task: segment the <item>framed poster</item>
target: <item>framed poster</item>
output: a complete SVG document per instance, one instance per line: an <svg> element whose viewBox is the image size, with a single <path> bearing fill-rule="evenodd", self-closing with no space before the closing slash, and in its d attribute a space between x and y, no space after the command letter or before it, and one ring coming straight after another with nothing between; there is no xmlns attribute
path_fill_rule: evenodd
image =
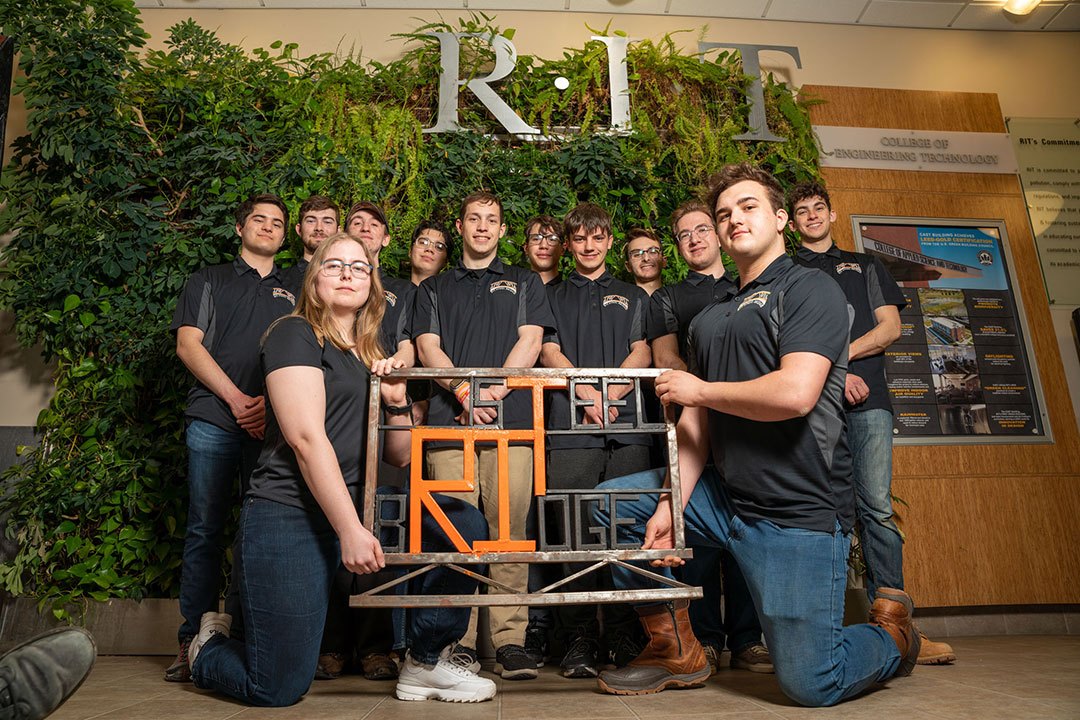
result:
<svg viewBox="0 0 1080 720"><path fill-rule="evenodd" d="M1003 221L852 216L853 234L858 248L881 261L901 288L909 304L901 311L901 337L885 351L886 376L894 413L894 438L897 444L940 444L1052 442L1041 386L1012 263Z"/></svg>

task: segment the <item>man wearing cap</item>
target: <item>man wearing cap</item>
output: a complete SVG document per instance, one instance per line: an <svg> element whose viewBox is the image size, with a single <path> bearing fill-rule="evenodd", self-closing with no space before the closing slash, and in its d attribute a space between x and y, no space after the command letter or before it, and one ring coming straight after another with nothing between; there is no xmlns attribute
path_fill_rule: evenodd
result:
<svg viewBox="0 0 1080 720"><path fill-rule="evenodd" d="M406 367L413 367L416 356L410 326L416 287L410 281L388 276L379 264L379 255L382 249L389 245L391 238L384 212L375 204L368 201L359 201L350 208L345 221L344 230L364 244L383 284L386 303L383 320L383 328L387 352L403 362Z"/></svg>

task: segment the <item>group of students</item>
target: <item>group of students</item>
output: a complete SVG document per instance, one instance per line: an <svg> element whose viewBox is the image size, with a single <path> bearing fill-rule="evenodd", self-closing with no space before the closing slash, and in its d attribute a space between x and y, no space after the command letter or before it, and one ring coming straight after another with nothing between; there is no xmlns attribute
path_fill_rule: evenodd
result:
<svg viewBox="0 0 1080 720"><path fill-rule="evenodd" d="M781 187L769 173L745 164L723 168L707 200L683 204L672 217L672 235L691 273L679 284L660 288L663 246L649 229L627 232L626 263L638 285L615 279L605 263L615 235L609 213L589 202L576 207L560 222L544 215L528 222L524 242L530 269L506 265L497 254L506 229L500 198L482 191L464 198L455 225L463 243L459 263L441 272L453 248L449 231L434 223L421 223L411 242L412 281L387 277L377 259L391 239L382 209L367 201L356 203L340 224L337 206L324 197L306 199L296 229L305 247L304 260L286 271L273 264L287 227L287 207L275 195L255 195L235 212L241 247L235 262L199 270L188 280L174 316L178 355L196 378L186 410L190 500L181 582L180 650L165 679L187 680L256 705L288 705L300 699L316 675L331 586L339 567L364 575L384 568L380 542L359 521L370 373L380 375L384 422L389 425L491 423L499 400L504 429L532 428L529 393L495 385L473 387L463 378L434 380L426 407L412 400L393 370L403 367L670 367L654 383L660 403L682 407L677 429L686 539L696 558L681 568L683 580L706 587L704 600L605 610L602 627L596 607L567 607L554 614L565 644L561 668L567 677L596 677L605 692L637 694L699 684L715 669L726 642L733 667L776 673L784 692L805 705L830 705L922 663L955 660L947 646L920 638L902 582L898 535L888 499L881 501L882 452L861 461L850 412L873 396L885 382L855 374L857 360L876 360L891 341L891 317L904 300L882 268L864 256L826 267L841 252L831 245L829 197L821 186L797 186L792 195L791 225L805 240L796 263L785 252L783 231L790 218ZM485 701L495 695L495 683L478 675L475 610L443 607L412 610L395 693L401 700ZM662 487L668 480L646 434L549 435L549 489ZM536 678L553 620L525 607L501 607L489 612L497 672L507 679ZM497 448L477 445L475 491L439 495L439 502L467 543L498 534ZM658 494L621 504L620 541L672 548L670 495ZM872 607L869 624L841 628L848 544L857 512L862 525ZM522 541L534 533L532 446L509 447L509 539ZM599 388L577 384L578 405L553 395L548 429L568 428L572 406L587 425L632 420L636 404L615 405L604 418ZM243 502L225 613L216 613L223 530L240 468ZM431 480L462 478L463 448L447 441L426 448L424 476ZM469 594L477 584L466 575L440 569L424 574L419 593ZM523 592L531 586L529 564L492 564L491 580ZM408 463L408 432L386 432L381 459L392 466ZM450 549L453 545L434 521L424 518L423 550ZM850 325L847 291L860 284L869 294ZM640 587L641 575L619 570L611 578L616 588ZM558 266L564 248L573 256L574 270L563 280ZM609 385L608 401L620 402L632 386ZM721 248L739 269L737 282L724 272ZM879 477L872 484L858 479L868 462ZM721 567L726 607L724 624L718 609ZM654 562L669 572L681 559Z"/></svg>

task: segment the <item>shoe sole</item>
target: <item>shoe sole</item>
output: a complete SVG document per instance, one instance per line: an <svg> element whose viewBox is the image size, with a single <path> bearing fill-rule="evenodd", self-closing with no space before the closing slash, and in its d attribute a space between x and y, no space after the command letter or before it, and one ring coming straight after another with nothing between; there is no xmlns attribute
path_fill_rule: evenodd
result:
<svg viewBox="0 0 1080 720"><path fill-rule="evenodd" d="M362 674L367 681L379 681L396 680L398 676L397 670L393 671L385 670L387 671L382 671ZM340 675L334 677L340 677Z"/></svg>
<svg viewBox="0 0 1080 720"><path fill-rule="evenodd" d="M492 688L490 693L482 696L475 693L458 693L448 690L434 688L404 687L398 686L395 690L395 696L401 701L419 701L434 700L457 703L475 703L489 700L495 696L496 689Z"/></svg>
<svg viewBox="0 0 1080 720"><path fill-rule="evenodd" d="M599 673L596 667L575 667L573 668L563 668L561 672L563 677L572 678L597 678Z"/></svg>
<svg viewBox="0 0 1080 720"><path fill-rule="evenodd" d="M916 665L939 665L952 663L956 661L956 655L953 653L947 653L936 656L924 657L917 658Z"/></svg>
<svg viewBox="0 0 1080 720"><path fill-rule="evenodd" d="M637 695L654 694L669 688L690 688L703 686L710 675L710 669L707 667L702 670L694 673L678 675L672 675L662 681L658 685L646 688L621 688L609 686L602 678L598 678L598 685L606 693L619 695Z"/></svg>
<svg viewBox="0 0 1080 720"><path fill-rule="evenodd" d="M893 677L910 675L918 662L918 657L921 646L921 635L913 619L914 605L909 595L901 591L893 591L878 588L877 597L884 598L903 604L908 613L910 625L910 631L912 638L906 655L902 659Z"/></svg>
<svg viewBox="0 0 1080 720"><path fill-rule="evenodd" d="M190 674L190 669L186 663L180 671L170 672L170 669L166 669L164 676L164 680L168 682L179 683L188 683L192 682Z"/></svg>
<svg viewBox="0 0 1080 720"><path fill-rule="evenodd" d="M755 663L748 663L736 661L731 661L731 669L738 669L756 673L769 674L774 674L775 670L773 664Z"/></svg>
<svg viewBox="0 0 1080 720"><path fill-rule="evenodd" d="M495 672L500 675L503 679L510 680L521 680L534 679L538 677L538 673L536 668L523 668L516 670L508 670L499 663L495 664Z"/></svg>

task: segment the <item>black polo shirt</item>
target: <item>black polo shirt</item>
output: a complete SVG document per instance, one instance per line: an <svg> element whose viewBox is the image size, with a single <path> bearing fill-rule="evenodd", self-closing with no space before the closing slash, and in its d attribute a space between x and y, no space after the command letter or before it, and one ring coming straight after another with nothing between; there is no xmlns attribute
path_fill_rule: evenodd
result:
<svg viewBox="0 0 1080 720"><path fill-rule="evenodd" d="M282 271L283 282L286 288L292 292L298 300L302 289L304 276L310 261L301 258L292 266L283 270Z"/></svg>
<svg viewBox="0 0 1080 720"><path fill-rule="evenodd" d="M414 339L429 332L439 336L441 347L456 367L502 367L518 339L518 328L528 325L551 328L554 322L542 281L534 271L508 265L496 256L485 269L469 269L460 263L452 269L424 280L418 289L411 330ZM504 427L508 429L525 429L533 427L530 389L512 390L503 400ZM429 405L429 425L456 426L455 418L461 411L460 405L449 391L436 384Z"/></svg>
<svg viewBox="0 0 1080 720"><path fill-rule="evenodd" d="M202 268L190 276L179 298L170 329L175 331L182 326L192 326L204 331L202 343L214 360L241 392L253 397L264 393L263 376L259 367L259 345L263 335L273 321L293 310L297 297L285 284L282 271L276 265L266 277L262 277L238 255L234 262ZM196 379L189 393L185 416L188 421L201 420L232 432L244 432L236 422L227 404Z"/></svg>
<svg viewBox="0 0 1080 720"><path fill-rule="evenodd" d="M647 326L647 338L650 343L659 337L671 334L677 334L680 357L687 361L686 333L692 319L709 304L715 300L726 296L728 292L737 286L726 272L719 278L691 270L683 281L674 285L661 287L652 294L649 304Z"/></svg>
<svg viewBox="0 0 1080 720"><path fill-rule="evenodd" d="M907 305L906 299L894 280L879 260L866 254L844 251L832 245L825 253L816 253L801 245L794 260L798 264L822 270L839 284L854 312L849 339L855 339L864 335L878 324L873 310L886 305L895 305L900 311ZM844 405L849 413L875 409L892 410L886 379L884 352L849 361L848 371L862 378L870 389L866 401L853 406Z"/></svg>
<svg viewBox="0 0 1080 720"><path fill-rule="evenodd" d="M709 410L709 431L713 456L737 512L744 520L763 519L784 527L833 532L838 521L845 533L854 523L852 468L845 436L843 401L848 349L848 305L838 286L818 271L797 266L787 255L778 257L756 279L707 307L692 320L689 331L690 370L707 381L738 382L752 380L779 369L781 356L796 352L813 352L833 362L819 400L807 416L776 422L761 422Z"/></svg>
<svg viewBox="0 0 1080 720"><path fill-rule="evenodd" d="M391 355L395 353L400 342L412 339L411 322L417 290L417 286L413 285L411 281L388 276L380 267L378 271L384 290L384 296L386 301L382 325L383 331L389 344L387 351Z"/></svg>
<svg viewBox="0 0 1080 720"><path fill-rule="evenodd" d="M302 317L289 317L275 325L267 337L260 354L264 376L278 369L293 366L321 368L325 394L324 426L346 485L355 503L362 487L365 466L369 379L369 369L353 353L341 350L327 339L320 345L310 324ZM319 507L301 473L295 453L285 440L276 418L279 412L288 412L288 408L276 408L268 401L264 445L256 468L251 475L249 495L313 511Z"/></svg>
<svg viewBox="0 0 1080 720"><path fill-rule="evenodd" d="M649 297L640 287L618 280L606 270L597 280L589 280L575 271L561 284L547 286L547 294L555 320L554 332L548 334L543 340L556 343L574 366L580 368L618 368L629 355L631 343L645 340L644 319ZM652 438L647 434L618 434L606 435L551 435L546 442L552 449L603 447L606 440L625 445L637 444L642 445L651 444ZM547 425L549 429L565 430L570 428L570 406L567 392L556 391L551 394ZM631 425L637 420L636 404L632 393L623 398L627 405L619 408L618 423ZM577 422L583 422L584 409L577 409Z"/></svg>

